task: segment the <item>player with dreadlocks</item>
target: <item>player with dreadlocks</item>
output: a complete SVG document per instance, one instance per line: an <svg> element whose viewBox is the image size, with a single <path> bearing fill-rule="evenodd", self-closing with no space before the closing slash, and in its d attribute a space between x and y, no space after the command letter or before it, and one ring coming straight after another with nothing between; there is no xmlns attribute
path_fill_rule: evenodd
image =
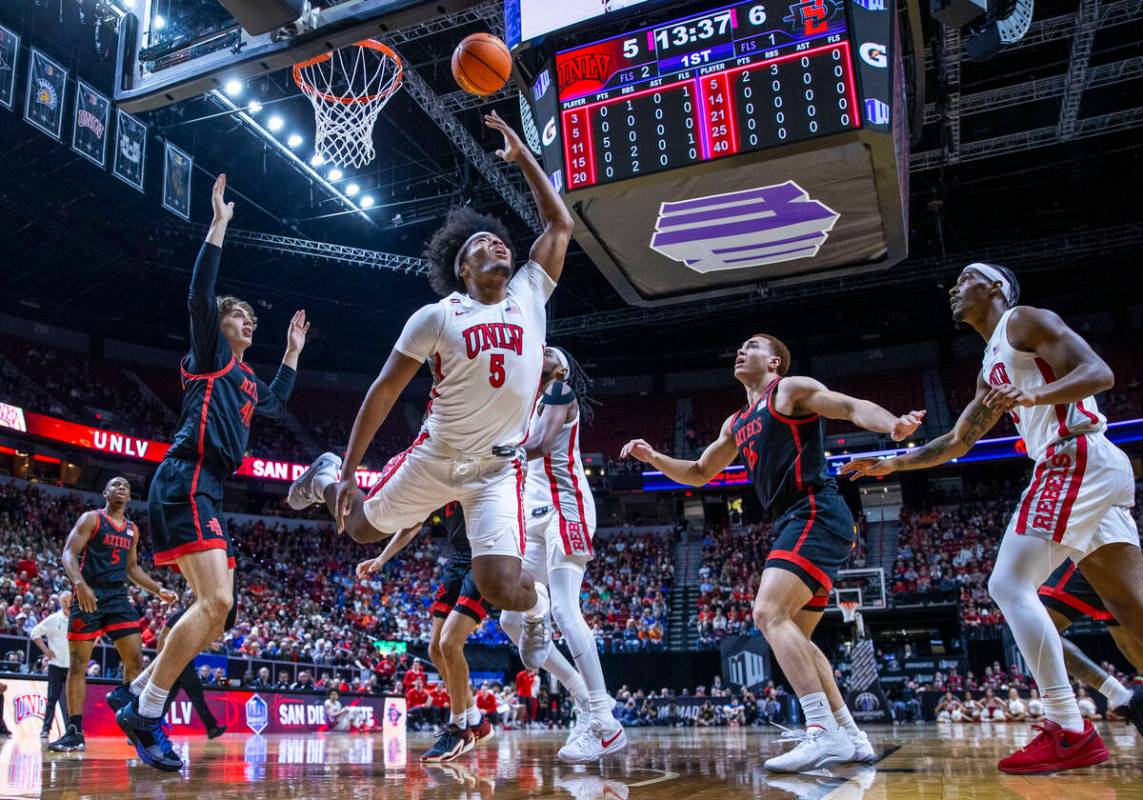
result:
<svg viewBox="0 0 1143 800"><path fill-rule="evenodd" d="M486 126L504 137L498 157L519 167L532 192L543 227L524 264L516 269L503 223L467 209L454 210L426 248L433 286L443 298L416 311L409 319L356 416L344 460L332 452L321 455L291 486L288 501L295 510L323 501L339 528L361 543L374 542L417 524L454 499L462 505L472 556L472 576L483 599L497 607L524 613L521 657L527 667L540 667L551 648L548 590L521 567L525 535L524 504L525 442L530 414L542 376L547 302L561 274L574 222L547 176L515 131L494 112L483 118ZM427 420L409 448L389 463L367 497L359 489L354 475L375 433L385 421L402 391L427 360L435 378Z"/></svg>
<svg viewBox="0 0 1143 800"><path fill-rule="evenodd" d="M565 685L574 698L576 711L575 724L558 757L570 763L586 763L626 747L625 731L612 714L613 702L607 691L595 641L579 605L580 591L587 562L593 557L593 537L596 521L595 506L584 470L579 443L580 426L591 422L593 403L588 394L592 383L572 356L561 348L545 347L541 392L534 409L526 445L529 461L526 487L527 533L524 569L548 586L553 614L573 657L575 667L554 647L543 666ZM519 640L523 622L518 612L503 612L500 625L513 640Z"/></svg>

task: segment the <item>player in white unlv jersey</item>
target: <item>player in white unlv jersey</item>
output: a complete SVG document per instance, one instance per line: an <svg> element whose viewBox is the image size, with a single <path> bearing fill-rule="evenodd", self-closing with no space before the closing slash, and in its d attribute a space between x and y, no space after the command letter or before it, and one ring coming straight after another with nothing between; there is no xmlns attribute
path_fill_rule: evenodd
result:
<svg viewBox="0 0 1143 800"><path fill-rule="evenodd" d="M1117 619L1137 637L1143 630L1143 555L1130 509L1134 501L1134 484L1128 457L1104 437L1105 423L1092 396L1113 386L1113 372L1082 338L1051 311L1016 305L1019 289L1015 276L1004 267L976 262L965 267L950 293L953 318L973 326L987 343L975 396L950 432L907 454L884 460L858 459L842 468L853 475L880 475L937 465L962 456L1005 413L1011 413L1036 467L1001 543L989 586L1043 695L1047 722L1042 733L1023 749L999 761L1000 770L1016 773L1050 772L1090 765L1107 759L1108 753L1092 725L1082 719L1066 671L1060 638L1045 608L1037 600L1037 590L1065 557L1071 557Z"/></svg>
<svg viewBox="0 0 1143 800"><path fill-rule="evenodd" d="M338 526L358 542L373 542L416 524L454 499L461 503L473 552L472 573L483 599L501 609L525 612L521 656L527 666L538 667L546 658L551 645L547 589L521 568L525 528L523 503L525 440L530 413L540 385L546 324L545 304L561 274L573 222L540 165L509 126L495 113L484 116L485 125L502 134L505 146L496 155L519 166L535 198L544 227L524 265L514 270L507 230L500 221L466 208L454 208L426 247L432 286L444 298L413 313L357 414L344 460L331 453L323 454L291 485L289 503L295 510L323 500ZM369 444L398 397L425 361L436 378L426 422L409 449L391 461L367 497L357 486L355 474Z"/></svg>
<svg viewBox="0 0 1143 800"><path fill-rule="evenodd" d="M554 617L575 662L575 668L553 647L543 667L564 684L575 701L576 719L567 741L557 755L569 763L587 763L627 747L626 732L612 714L613 700L607 691L596 643L580 607L580 594L587 562L594 557L595 504L584 470L579 441L581 426L591 423L592 403L588 395L591 382L574 358L561 348L549 346L544 349L543 388L532 415L527 445L529 461L526 489L527 540L524 569L548 585ZM523 622L519 612L503 612L500 625L515 642L519 640Z"/></svg>

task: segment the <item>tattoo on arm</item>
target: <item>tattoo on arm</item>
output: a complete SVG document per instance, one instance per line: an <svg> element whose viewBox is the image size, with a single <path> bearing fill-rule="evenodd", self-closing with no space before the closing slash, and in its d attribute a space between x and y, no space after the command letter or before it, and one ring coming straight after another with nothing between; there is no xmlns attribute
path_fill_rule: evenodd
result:
<svg viewBox="0 0 1143 800"><path fill-rule="evenodd" d="M912 452L894 459L898 470L907 470L920 469L941 464L959 456L969 449L986 433L994 426L1004 412L987 407L981 402L975 401L966 411L962 421L958 421L958 428L963 424L963 428L959 436L955 430L945 433Z"/></svg>

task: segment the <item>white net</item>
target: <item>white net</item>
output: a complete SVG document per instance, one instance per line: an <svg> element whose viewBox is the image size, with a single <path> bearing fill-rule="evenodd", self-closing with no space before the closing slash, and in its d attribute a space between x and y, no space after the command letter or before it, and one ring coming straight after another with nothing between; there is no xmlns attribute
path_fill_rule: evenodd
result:
<svg viewBox="0 0 1143 800"><path fill-rule="evenodd" d="M362 167L374 159L373 130L378 114L400 86L403 76L403 67L399 56L387 46L374 40L366 40L295 65L293 72L295 82L310 101L315 111L315 151L327 162L337 166Z"/></svg>

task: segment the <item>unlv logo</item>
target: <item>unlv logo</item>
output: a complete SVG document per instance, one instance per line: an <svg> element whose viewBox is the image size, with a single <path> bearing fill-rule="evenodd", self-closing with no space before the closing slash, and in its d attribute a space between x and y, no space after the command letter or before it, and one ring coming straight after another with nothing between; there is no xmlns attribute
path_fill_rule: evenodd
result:
<svg viewBox="0 0 1143 800"><path fill-rule="evenodd" d="M988 377L988 383L992 386L996 387L1006 385L1010 385L1011 381L1006 370L1005 363L998 361L993 365ZM1013 423L1018 425L1020 421L1020 417L1015 408L1008 412L1011 416Z"/></svg>

